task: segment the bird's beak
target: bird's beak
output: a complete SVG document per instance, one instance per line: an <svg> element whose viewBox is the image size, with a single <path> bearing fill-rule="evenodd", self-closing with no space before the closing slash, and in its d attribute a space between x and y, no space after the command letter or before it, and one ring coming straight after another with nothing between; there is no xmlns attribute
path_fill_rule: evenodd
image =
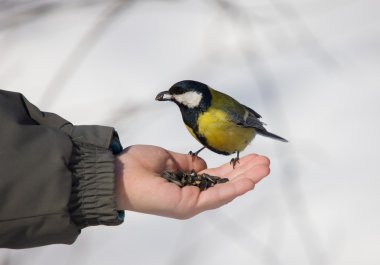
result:
<svg viewBox="0 0 380 265"><path fill-rule="evenodd" d="M168 92L170 91L162 91L164 92L160 92L156 97L155 100L160 101L169 101L173 99L173 96Z"/></svg>

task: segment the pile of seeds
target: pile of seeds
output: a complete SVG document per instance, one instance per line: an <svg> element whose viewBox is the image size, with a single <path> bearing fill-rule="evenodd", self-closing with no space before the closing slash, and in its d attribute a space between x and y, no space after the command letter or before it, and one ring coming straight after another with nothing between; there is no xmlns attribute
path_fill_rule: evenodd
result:
<svg viewBox="0 0 380 265"><path fill-rule="evenodd" d="M227 182L230 180L227 178L221 178L216 176L212 176L205 173L199 174L199 175L194 171L188 172L190 173L182 172L183 171L175 172L165 171L161 174L161 178L162 177L170 182L174 183L180 187L189 186L195 186L199 187L201 191L203 191L218 184Z"/></svg>

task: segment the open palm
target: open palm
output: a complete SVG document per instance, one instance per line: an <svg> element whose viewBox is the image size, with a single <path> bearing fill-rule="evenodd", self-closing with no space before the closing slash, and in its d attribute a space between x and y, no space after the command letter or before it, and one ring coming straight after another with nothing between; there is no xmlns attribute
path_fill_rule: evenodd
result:
<svg viewBox="0 0 380 265"><path fill-rule="evenodd" d="M116 159L117 190L117 204L119 209L129 210L170 217L181 219L189 218L203 211L219 207L229 202L239 196L254 188L256 183L269 174L269 159L263 156L252 154L242 157L234 169L229 163L223 165L216 168L207 169L206 163L200 158L194 159L189 155L172 152L156 146L140 145L135 145L124 150ZM199 188L194 186L188 186L181 188L174 184L158 176L165 170L177 171L175 170L189 171L193 169L198 173L207 173L211 175L222 177L228 177L230 181L224 184L220 184L201 192Z"/></svg>

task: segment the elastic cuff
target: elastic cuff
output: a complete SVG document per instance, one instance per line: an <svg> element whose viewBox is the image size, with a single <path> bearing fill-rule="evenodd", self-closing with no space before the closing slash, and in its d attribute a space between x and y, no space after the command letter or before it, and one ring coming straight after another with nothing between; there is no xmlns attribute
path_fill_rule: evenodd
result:
<svg viewBox="0 0 380 265"><path fill-rule="evenodd" d="M116 211L115 188L114 157L110 149L97 146L81 141L75 141L75 137L73 140L73 153L70 165L73 174L72 191L69 206L69 210L71 214L72 220L80 229L88 226L103 225L117 225L122 223L124 218L124 211Z"/></svg>

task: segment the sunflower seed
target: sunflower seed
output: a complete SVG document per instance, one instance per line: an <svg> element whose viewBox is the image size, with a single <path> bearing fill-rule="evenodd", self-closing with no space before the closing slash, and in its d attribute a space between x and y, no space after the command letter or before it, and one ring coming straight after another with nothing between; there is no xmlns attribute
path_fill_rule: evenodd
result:
<svg viewBox="0 0 380 265"><path fill-rule="evenodd" d="M166 171L162 172L161 177L162 177L168 181L173 183L180 187L188 186L190 185L199 187L201 191L203 191L218 184L224 183L230 180L227 179L229 178L222 178L204 173L198 175L193 169L192 171L191 171L187 173L182 171L174 172Z"/></svg>

